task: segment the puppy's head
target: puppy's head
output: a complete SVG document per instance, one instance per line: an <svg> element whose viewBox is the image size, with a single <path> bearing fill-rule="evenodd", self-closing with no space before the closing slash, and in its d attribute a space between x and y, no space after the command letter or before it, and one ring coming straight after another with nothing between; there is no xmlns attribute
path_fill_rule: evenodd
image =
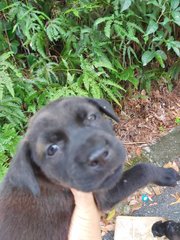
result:
<svg viewBox="0 0 180 240"><path fill-rule="evenodd" d="M51 103L37 113L32 119L24 139L15 158L13 159L9 174L15 186L23 186L29 189L35 194L39 192L37 177L42 174L50 181L65 186L75 188L82 191L95 191L110 188L119 180L126 154L122 143L117 140L114 135L111 122L107 116L117 121L119 121L108 101L77 97L62 99Z"/></svg>

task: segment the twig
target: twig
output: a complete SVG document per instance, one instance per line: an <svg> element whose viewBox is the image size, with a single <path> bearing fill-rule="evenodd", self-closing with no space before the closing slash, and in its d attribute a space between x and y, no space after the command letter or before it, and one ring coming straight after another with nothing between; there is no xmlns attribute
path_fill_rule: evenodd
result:
<svg viewBox="0 0 180 240"><path fill-rule="evenodd" d="M125 145L130 145L143 144L148 144L145 142L124 142Z"/></svg>

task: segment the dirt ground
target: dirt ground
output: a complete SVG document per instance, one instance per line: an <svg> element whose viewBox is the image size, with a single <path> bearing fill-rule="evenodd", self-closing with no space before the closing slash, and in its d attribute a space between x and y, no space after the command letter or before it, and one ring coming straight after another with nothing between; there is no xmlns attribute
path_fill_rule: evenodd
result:
<svg viewBox="0 0 180 240"><path fill-rule="evenodd" d="M128 159L134 157L134 155L140 155L142 145L152 143L158 138L166 134L171 129L179 124L180 116L180 82L179 80L173 91L169 92L165 86L159 88L161 89L152 90L151 95L148 95L144 90L140 92L135 92L131 98L126 98L122 103L122 110L116 108L116 112L117 112L120 118L120 123L115 124L114 128L117 135L124 143L127 149L128 153Z"/></svg>

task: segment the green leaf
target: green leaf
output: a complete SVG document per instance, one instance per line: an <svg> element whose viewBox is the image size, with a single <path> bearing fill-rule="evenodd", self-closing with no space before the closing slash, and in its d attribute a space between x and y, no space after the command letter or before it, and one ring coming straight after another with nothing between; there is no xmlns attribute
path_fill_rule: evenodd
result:
<svg viewBox="0 0 180 240"><path fill-rule="evenodd" d="M109 20L111 21L107 21L107 22L104 29L105 35L109 38L110 38L111 32L111 26L113 21Z"/></svg>
<svg viewBox="0 0 180 240"><path fill-rule="evenodd" d="M160 55L163 60L166 60L167 58L167 56L164 51L160 50L158 50L154 53Z"/></svg>
<svg viewBox="0 0 180 240"><path fill-rule="evenodd" d="M109 20L111 20L115 17L110 16L112 17L105 17L96 19L94 23L94 28L98 28L96 27L101 23L105 22Z"/></svg>
<svg viewBox="0 0 180 240"><path fill-rule="evenodd" d="M14 52L10 51L6 53L4 53L1 55L0 56L0 63L7 60L8 59L14 54L12 53Z"/></svg>
<svg viewBox="0 0 180 240"><path fill-rule="evenodd" d="M132 75L133 69L129 68L125 69L119 74L119 76L121 80L125 80L125 81L129 79L129 77L133 76Z"/></svg>
<svg viewBox="0 0 180 240"><path fill-rule="evenodd" d="M107 94L109 98L113 100L117 105L120 105L119 101L116 97L111 90L112 89L110 89L104 85L102 85L102 86L104 90Z"/></svg>
<svg viewBox="0 0 180 240"><path fill-rule="evenodd" d="M3 67L0 72L0 100L4 99L3 98L4 86L8 89L9 93L14 97L14 92L13 83L11 78L7 71L3 71Z"/></svg>
<svg viewBox="0 0 180 240"><path fill-rule="evenodd" d="M164 26L171 21L170 20L168 17L165 17L163 21L164 22L159 23L163 26Z"/></svg>
<svg viewBox="0 0 180 240"><path fill-rule="evenodd" d="M88 74L86 73L85 73L82 80L85 88L89 93L90 83L92 80Z"/></svg>
<svg viewBox="0 0 180 240"><path fill-rule="evenodd" d="M138 83L139 85L139 81L134 75L134 69L131 67L128 68L123 70L119 75L120 79L123 80L131 82L137 89Z"/></svg>
<svg viewBox="0 0 180 240"><path fill-rule="evenodd" d="M174 10L179 6L180 2L180 0L171 0L171 9Z"/></svg>
<svg viewBox="0 0 180 240"><path fill-rule="evenodd" d="M180 56L180 50L176 47L173 46L172 48L177 55L179 58Z"/></svg>
<svg viewBox="0 0 180 240"><path fill-rule="evenodd" d="M147 28L146 33L145 31L145 36L146 36L155 32L156 32L157 28L158 30L158 26L157 22L153 21L155 20L150 20L150 21Z"/></svg>
<svg viewBox="0 0 180 240"><path fill-rule="evenodd" d="M155 53L155 57L156 59L159 63L162 68L166 67L165 66L164 61L162 61L167 59L167 55L163 52L165 51L159 50L158 49Z"/></svg>
<svg viewBox="0 0 180 240"><path fill-rule="evenodd" d="M160 4L155 0L149 0L147 3L148 5L151 4L157 7L160 7Z"/></svg>
<svg viewBox="0 0 180 240"><path fill-rule="evenodd" d="M72 74L72 76L68 71L67 73L67 82L70 84L72 84L74 80L74 76L76 75Z"/></svg>
<svg viewBox="0 0 180 240"><path fill-rule="evenodd" d="M15 40L11 42L11 48L14 54L17 54L19 45L20 45L18 41L16 40Z"/></svg>
<svg viewBox="0 0 180 240"><path fill-rule="evenodd" d="M32 66L35 62L36 64L37 58L34 56L36 55L30 54L28 55L27 56L27 61L29 66Z"/></svg>
<svg viewBox="0 0 180 240"><path fill-rule="evenodd" d="M100 61L97 61L97 60L93 62L93 65L97 68L102 67L112 70L116 71L115 70L112 65L108 58L104 55L98 60Z"/></svg>
<svg viewBox="0 0 180 240"><path fill-rule="evenodd" d="M121 12L122 12L128 9L130 6L132 2L132 0L123 0L119 1L121 2Z"/></svg>
<svg viewBox="0 0 180 240"><path fill-rule="evenodd" d="M144 30L139 26L135 23L131 22L127 22L127 25L131 28L138 30L139 32L144 33Z"/></svg>
<svg viewBox="0 0 180 240"><path fill-rule="evenodd" d="M175 119L175 123L178 124L180 124L180 117L176 117Z"/></svg>
<svg viewBox="0 0 180 240"><path fill-rule="evenodd" d="M78 11L75 9L73 9L73 13L76 17L80 18L79 11Z"/></svg>
<svg viewBox="0 0 180 240"><path fill-rule="evenodd" d="M146 66L151 60L152 62L152 60L155 56L155 52L153 51L145 51L142 56L141 61L142 59L143 66Z"/></svg>
<svg viewBox="0 0 180 240"><path fill-rule="evenodd" d="M125 89L123 87L116 83L112 81L108 80L103 82L105 83L103 84L107 85L112 86L118 89L125 91Z"/></svg>
<svg viewBox="0 0 180 240"><path fill-rule="evenodd" d="M5 0L1 0L0 5L0 11L1 11L7 6L7 2Z"/></svg>
<svg viewBox="0 0 180 240"><path fill-rule="evenodd" d="M173 13L172 11L172 16L173 18L175 23L179 26L180 26L180 11L174 11Z"/></svg>
<svg viewBox="0 0 180 240"><path fill-rule="evenodd" d="M124 28L117 24L114 24L114 28L116 33L120 38L124 39L126 35L127 37L127 33L128 34Z"/></svg>
<svg viewBox="0 0 180 240"><path fill-rule="evenodd" d="M97 85L99 84L93 84L93 85L90 89L90 93L91 93L93 98L101 98L101 90L99 86Z"/></svg>
<svg viewBox="0 0 180 240"><path fill-rule="evenodd" d="M12 96L13 98L14 96L14 91L13 84L11 78L8 78L5 84L8 90Z"/></svg>

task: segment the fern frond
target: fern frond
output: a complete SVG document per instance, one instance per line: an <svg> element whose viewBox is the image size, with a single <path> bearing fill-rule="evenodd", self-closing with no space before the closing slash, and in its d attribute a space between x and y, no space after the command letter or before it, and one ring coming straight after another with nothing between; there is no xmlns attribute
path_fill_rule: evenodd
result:
<svg viewBox="0 0 180 240"><path fill-rule="evenodd" d="M102 93L101 89L97 83L93 83L95 84L92 84L90 89L90 93L93 98L101 98L102 97Z"/></svg>
<svg viewBox="0 0 180 240"><path fill-rule="evenodd" d="M46 30L47 35L50 41L54 41L54 40L56 41L62 37L65 37L66 35L66 33L62 26L64 24L61 21L61 19L57 18L55 19L54 19L50 21L49 22L47 27Z"/></svg>
<svg viewBox="0 0 180 240"><path fill-rule="evenodd" d="M123 90L125 92L126 91L123 87L116 83L112 81L108 80L104 80L103 83L103 85L110 86L112 86L120 90Z"/></svg>
<svg viewBox="0 0 180 240"><path fill-rule="evenodd" d="M21 101L17 98L8 98L0 100L0 119L4 120L5 122L9 122L13 124L13 125L17 125L17 127L18 129L18 126L22 126L26 119L22 111L21 112L20 103Z"/></svg>
<svg viewBox="0 0 180 240"><path fill-rule="evenodd" d="M94 28L98 28L96 27L101 23L103 23L109 20L113 20L114 18L114 16L109 16L107 17L102 17L97 19L94 23Z"/></svg>
<svg viewBox="0 0 180 240"><path fill-rule="evenodd" d="M47 57L45 51L45 37L46 37L44 32L42 31L40 32L38 32L34 34L31 40L30 46L31 44L32 49L36 51L37 50L40 54L41 56L47 59Z"/></svg>
<svg viewBox="0 0 180 240"><path fill-rule="evenodd" d="M111 100L112 100L118 105L120 105L119 101L116 96L115 96L111 90L111 88L110 90L107 86L103 85L102 84L102 88L103 88L105 92Z"/></svg>
<svg viewBox="0 0 180 240"><path fill-rule="evenodd" d="M104 30L104 32L107 37L110 38L111 32L111 26L113 22L112 20L108 21L107 20Z"/></svg>
<svg viewBox="0 0 180 240"><path fill-rule="evenodd" d="M7 72L2 68L0 68L0 100L4 99L3 98L3 95L4 87L6 87L11 95L14 97L14 91L13 84L12 80Z"/></svg>

